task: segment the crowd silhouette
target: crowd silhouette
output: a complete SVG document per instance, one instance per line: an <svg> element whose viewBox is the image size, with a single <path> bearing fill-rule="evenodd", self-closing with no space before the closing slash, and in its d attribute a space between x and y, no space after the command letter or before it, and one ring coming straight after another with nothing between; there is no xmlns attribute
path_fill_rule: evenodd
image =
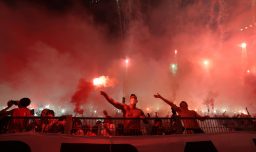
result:
<svg viewBox="0 0 256 152"><path fill-rule="evenodd" d="M163 97L158 93L154 95L155 98L160 99L169 105L171 110L172 115L164 118L159 117L157 112L153 118L148 112L147 117L143 111L136 106L138 102L137 96L134 94L130 95L129 103L114 101L106 92L102 91L99 93L111 104L122 112L122 118L117 118L109 115L105 109L102 113L105 117L97 119L93 119L82 117L72 117L71 115L67 115L59 117L55 117L55 111L46 108L41 111L40 116L34 117L34 110L28 108L31 102L30 98L23 98L19 100L11 100L7 102L7 106L0 111L0 133L16 133L30 131L41 133L66 133L78 136L95 136L99 135L108 136L135 136L147 134L148 135L160 135L183 134L195 134L209 132L205 126L209 127L209 123L222 127L229 131L255 130L256 123L248 111L248 115L244 114L237 115L231 118L244 118L238 120L229 118L224 115L215 116L219 118L227 118L229 119L220 119L212 121L210 117L206 116L200 116L196 111L188 109L188 105L186 101L181 101L178 107L173 101L171 101ZM202 125L205 120L208 124L206 125Z"/></svg>

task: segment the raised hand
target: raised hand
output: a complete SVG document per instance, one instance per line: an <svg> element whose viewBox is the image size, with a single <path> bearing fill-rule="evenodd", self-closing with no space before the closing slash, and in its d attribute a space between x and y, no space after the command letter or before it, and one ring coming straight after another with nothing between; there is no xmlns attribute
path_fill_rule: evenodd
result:
<svg viewBox="0 0 256 152"><path fill-rule="evenodd" d="M9 100L7 103L7 106L10 107L14 105L17 105L17 101L13 100Z"/></svg>
<svg viewBox="0 0 256 152"><path fill-rule="evenodd" d="M158 93L153 96L156 98L161 98L161 95Z"/></svg>
<svg viewBox="0 0 256 152"><path fill-rule="evenodd" d="M100 91L100 94L104 96L107 96L107 93L103 91Z"/></svg>

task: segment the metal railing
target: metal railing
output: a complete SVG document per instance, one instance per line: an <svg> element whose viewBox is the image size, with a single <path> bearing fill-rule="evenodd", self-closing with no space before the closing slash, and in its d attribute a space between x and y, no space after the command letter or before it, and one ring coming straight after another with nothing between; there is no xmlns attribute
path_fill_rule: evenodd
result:
<svg viewBox="0 0 256 152"><path fill-rule="evenodd" d="M82 136L114 136L137 135L165 135L178 134L209 133L214 134L221 133L225 133L241 131L256 131L256 118L208 118L202 121L197 119L191 118L146 118L142 119L138 118L113 118L91 117L81 117L64 116L60 117L43 117L45 118L37 117L2 117L0 121L0 133L12 133L30 131L41 133L62 133L75 135Z"/></svg>

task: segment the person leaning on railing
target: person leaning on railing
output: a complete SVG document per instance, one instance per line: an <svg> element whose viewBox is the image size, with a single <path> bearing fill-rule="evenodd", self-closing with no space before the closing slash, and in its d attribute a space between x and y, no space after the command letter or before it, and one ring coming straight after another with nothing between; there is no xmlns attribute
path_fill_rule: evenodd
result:
<svg viewBox="0 0 256 152"><path fill-rule="evenodd" d="M29 119L21 118L14 118L17 117L33 117L33 116L30 109L26 108L30 105L31 101L29 98L23 98L16 102L18 103L18 108L13 109L12 112L11 116L13 117L10 124L8 132L17 132L28 131L26 130L30 124Z"/></svg>
<svg viewBox="0 0 256 152"><path fill-rule="evenodd" d="M64 133L64 124L65 122L64 117L61 117L61 121L55 117L55 112L52 110L48 109L46 113L45 118L42 117L42 120L44 120L44 123L42 123L42 132L47 133Z"/></svg>
<svg viewBox="0 0 256 152"><path fill-rule="evenodd" d="M203 117L201 116L196 112L194 110L190 110L188 109L188 105L185 101L181 101L179 107L172 102L168 100L163 97L158 93L154 95L155 98L159 98L169 105L175 110L177 111L182 120L184 128L185 128L185 133L204 133L204 132L200 127L197 121L197 119L201 120L205 120L208 116Z"/></svg>
<svg viewBox="0 0 256 152"><path fill-rule="evenodd" d="M171 124L170 123L171 129L171 133L178 134L182 134L184 130L184 128L181 121L180 116L178 116L176 110L174 108L170 108L172 109Z"/></svg>
<svg viewBox="0 0 256 152"><path fill-rule="evenodd" d="M108 116L108 112L105 110L103 110L104 118L105 118L103 122L103 129L101 133L103 135L114 135L115 133L115 125L111 119L113 118L109 115Z"/></svg>

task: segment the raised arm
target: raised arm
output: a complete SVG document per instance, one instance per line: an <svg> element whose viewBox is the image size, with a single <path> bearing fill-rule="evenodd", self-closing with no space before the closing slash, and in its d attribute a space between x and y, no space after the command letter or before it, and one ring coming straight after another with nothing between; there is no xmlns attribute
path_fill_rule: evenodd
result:
<svg viewBox="0 0 256 152"><path fill-rule="evenodd" d="M12 100L11 100L7 102L7 107L5 108L0 111L0 115L2 115L6 114L7 115L12 113L12 109L11 111L6 111L9 109L14 105L14 101Z"/></svg>
<svg viewBox="0 0 256 152"><path fill-rule="evenodd" d="M0 111L0 113L1 115L7 112L7 110L11 107L7 107L3 109Z"/></svg>
<svg viewBox="0 0 256 152"><path fill-rule="evenodd" d="M177 106L172 102L168 100L163 97L158 93L154 95L155 98L159 98L169 105L177 111L179 111L179 107Z"/></svg>
<svg viewBox="0 0 256 152"><path fill-rule="evenodd" d="M105 99L111 104L115 107L119 109L123 109L122 110L124 109L124 105L123 104L116 101L110 97L109 97L107 93L103 91L100 91L100 93L103 97L104 96Z"/></svg>

